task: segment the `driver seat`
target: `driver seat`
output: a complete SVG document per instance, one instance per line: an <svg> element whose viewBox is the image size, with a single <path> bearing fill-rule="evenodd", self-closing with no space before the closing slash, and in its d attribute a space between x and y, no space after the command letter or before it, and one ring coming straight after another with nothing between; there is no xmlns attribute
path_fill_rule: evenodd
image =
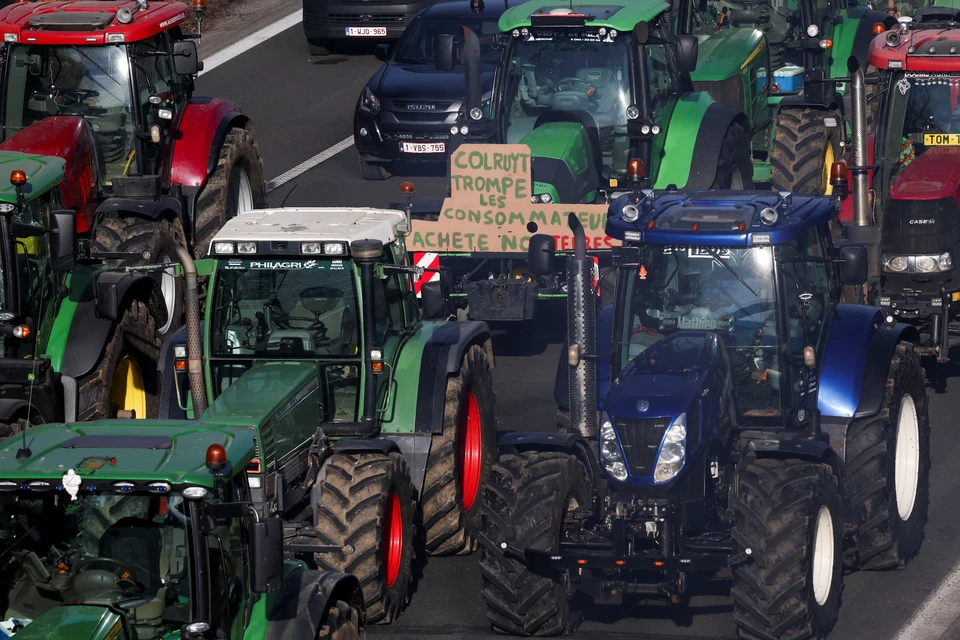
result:
<svg viewBox="0 0 960 640"><path fill-rule="evenodd" d="M169 563L162 553L163 547L162 528L150 520L134 517L127 517L119 520L106 529L100 539L99 546L99 556L116 560L135 570L138 580L144 587L144 597L152 597L151 601L137 607L134 611L134 621L160 620L165 607L166 591L163 581L165 563L169 570Z"/></svg>

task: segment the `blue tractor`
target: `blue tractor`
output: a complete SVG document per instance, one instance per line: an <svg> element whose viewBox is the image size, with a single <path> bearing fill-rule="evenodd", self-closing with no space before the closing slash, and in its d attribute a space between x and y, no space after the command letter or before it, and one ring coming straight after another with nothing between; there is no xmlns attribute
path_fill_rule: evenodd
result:
<svg viewBox="0 0 960 640"><path fill-rule="evenodd" d="M684 606L694 574L712 575L730 567L735 620L742 637L798 639L825 635L838 615L843 569L900 568L919 550L928 514L929 428L925 375L914 348L915 332L874 307L840 303L842 287L861 286L867 278L867 251L860 245L835 246L829 230L840 208L836 199L773 192L653 191L638 188L611 204L605 232L624 243L615 251L616 289L613 303L596 313L597 298L580 222L571 214L576 254L568 260L568 346L564 354L569 391L569 429L559 433L511 433L501 437L499 457L486 490L481 547L483 594L494 630L515 635L538 636L568 634L577 626L584 601L619 603L624 593L668 599L672 606ZM554 238L534 235L528 256L531 270L540 275L553 271Z"/></svg>

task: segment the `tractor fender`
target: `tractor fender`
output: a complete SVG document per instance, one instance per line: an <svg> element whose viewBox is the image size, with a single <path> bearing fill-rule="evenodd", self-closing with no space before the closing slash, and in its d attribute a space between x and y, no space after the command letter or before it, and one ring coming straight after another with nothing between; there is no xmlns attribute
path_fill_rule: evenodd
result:
<svg viewBox="0 0 960 640"><path fill-rule="evenodd" d="M163 218L178 219L178 213L164 202L144 199L116 198L108 198L98 208L96 214L96 220L103 216L115 217L122 213L134 215L155 220Z"/></svg>
<svg viewBox="0 0 960 640"><path fill-rule="evenodd" d="M483 321L444 322L427 338L421 356L415 420L415 431L419 433L440 433L442 430L447 380L450 375L458 373L463 356L469 347L476 344L483 348L491 369L495 366L488 324Z"/></svg>
<svg viewBox="0 0 960 640"><path fill-rule="evenodd" d="M568 453L577 457L584 465L587 471L592 490L598 487L598 480L601 476L598 462L590 450L589 446L579 433L533 432L511 432L500 437L498 441L498 448L501 453L517 453L525 451L556 451Z"/></svg>
<svg viewBox="0 0 960 640"><path fill-rule="evenodd" d="M914 329L903 323L887 323L880 309L863 305L839 304L834 311L820 372L818 400L818 408L822 416L842 418L865 417L875 414L880 409L890 360L900 340L915 341L918 337Z"/></svg>
<svg viewBox="0 0 960 640"><path fill-rule="evenodd" d="M808 458L818 460L823 460L827 457L830 450L830 444L824 440L804 439L763 439L750 441L744 449L744 456L753 454L759 457L772 457L779 456Z"/></svg>
<svg viewBox="0 0 960 640"><path fill-rule="evenodd" d="M354 576L338 572L311 570L298 567L288 574L284 580L282 591L278 596L271 612L264 637L265 640L291 640L299 638L316 638L328 608L334 601L343 601L360 611L361 629L365 621L365 613L364 602L360 585Z"/></svg>
<svg viewBox="0 0 960 640"><path fill-rule="evenodd" d="M335 441L332 446L334 453L359 452L380 452L386 455L395 452L400 452L400 448L393 440L385 438L342 438Z"/></svg>
<svg viewBox="0 0 960 640"><path fill-rule="evenodd" d="M67 342L68 347L63 355L60 373L73 378L78 378L90 372L98 363L117 320L99 316L96 308L96 291L116 301L108 309L100 308L108 315L119 316L133 300L139 300L149 305L153 302L163 308L158 302L162 295L154 278L146 274L98 271L83 291L75 309L68 333Z"/></svg>
<svg viewBox="0 0 960 640"><path fill-rule="evenodd" d="M244 127L250 119L242 113L238 105L232 101L219 98L209 98L193 97L186 105L180 118L172 153L170 169L170 184L180 183L185 189L202 187L217 165L221 146L229 130L235 127Z"/></svg>
<svg viewBox="0 0 960 640"><path fill-rule="evenodd" d="M28 418L30 412L26 410L30 407L28 402L22 399L12 399L6 398L0 400L0 423L10 423L14 421L18 414L22 413L26 413Z"/></svg>
<svg viewBox="0 0 960 640"><path fill-rule="evenodd" d="M845 114L845 107L841 98L834 92L826 102L826 104L809 101L805 99L805 94L801 93L784 97L777 106L777 113L790 109L817 108L826 111L837 110Z"/></svg>
<svg viewBox="0 0 960 640"><path fill-rule="evenodd" d="M687 95L677 103L666 132L667 137L663 149L664 153L655 181L655 189L663 189L672 184L687 190L697 190L710 189L715 179L723 140L729 126L734 123L741 124L748 135L752 130L745 114L731 106L716 102L704 91ZM690 145L691 132L696 129L696 143Z"/></svg>
<svg viewBox="0 0 960 640"><path fill-rule="evenodd" d="M875 24L882 23L889 28L897 23L895 19L880 10L868 9L863 11L858 22L854 19L847 19L837 27L838 31L845 29L853 31L853 36L849 51L836 51L836 44L837 38L834 39L834 45L833 58L841 63L842 69L837 69L836 77L842 77L848 75L846 67L848 56L855 56L861 68L866 72L870 61L869 56L870 45L876 36L872 30Z"/></svg>

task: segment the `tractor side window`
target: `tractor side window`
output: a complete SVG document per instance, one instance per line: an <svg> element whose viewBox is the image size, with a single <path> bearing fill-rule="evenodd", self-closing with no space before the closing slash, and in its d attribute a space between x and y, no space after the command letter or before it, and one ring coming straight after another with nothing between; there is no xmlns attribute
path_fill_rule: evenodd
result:
<svg viewBox="0 0 960 640"><path fill-rule="evenodd" d="M48 270L50 248L48 234L40 232L36 235L24 235L16 238L20 280L21 306L23 313L38 323L44 320L37 315L42 311L44 301L51 299L54 293ZM49 230L51 214L55 204L53 190L27 203L23 209L16 214L14 219L18 223L31 226L38 230ZM32 353L32 341L19 342L23 357Z"/></svg>
<svg viewBox="0 0 960 640"><path fill-rule="evenodd" d="M649 45L647 49L647 56L650 88L651 94L651 106L655 120L669 102L675 90L676 82L674 75L675 64L668 57L672 58L672 48L668 54L668 48L661 45Z"/></svg>
<svg viewBox="0 0 960 640"><path fill-rule="evenodd" d="M382 346L391 334L400 331L404 326L403 308L405 303L404 298L404 292L400 285L397 274L393 272L387 272L386 277L382 279L378 279L374 286L375 291L376 329L377 343Z"/></svg>
<svg viewBox="0 0 960 640"><path fill-rule="evenodd" d="M831 298L831 290L825 248L816 229L810 229L807 234L796 241L780 247L780 253L785 291L785 301L790 324L791 352L801 354L805 346L817 347L821 338L822 320Z"/></svg>
<svg viewBox="0 0 960 640"><path fill-rule="evenodd" d="M402 290L403 300L403 305L405 309L405 325L410 326L416 324L420 317L420 312L414 287L414 275L409 273L398 273ZM410 264L406 258L406 252L396 244L393 248L393 256L395 264Z"/></svg>
<svg viewBox="0 0 960 640"><path fill-rule="evenodd" d="M249 584L248 545L245 518L217 519L217 526L207 537L211 582L211 611L215 619L220 619L217 628L229 629L238 615L242 614L241 606L245 593L244 585ZM223 485L222 503L231 503L251 501L245 473L240 473L232 481ZM217 501L214 497L208 501Z"/></svg>
<svg viewBox="0 0 960 640"><path fill-rule="evenodd" d="M154 125L160 126L162 140L164 131L170 124L177 108L175 91L172 55L165 45L167 40L158 36L132 46L134 71L136 80L136 91L143 119L145 130L148 134ZM143 145L144 160L147 170L152 172L158 163L162 145L148 140ZM160 117L169 114L170 119Z"/></svg>

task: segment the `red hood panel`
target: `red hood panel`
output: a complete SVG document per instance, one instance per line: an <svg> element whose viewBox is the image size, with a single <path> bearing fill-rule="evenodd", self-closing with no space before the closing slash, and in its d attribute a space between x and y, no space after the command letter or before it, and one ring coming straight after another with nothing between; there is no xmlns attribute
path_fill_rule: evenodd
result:
<svg viewBox="0 0 960 640"><path fill-rule="evenodd" d="M957 197L960 186L960 148L945 147L930 149L920 155L904 169L902 169L890 189L890 197L894 199L909 200L934 200L950 196Z"/></svg>

